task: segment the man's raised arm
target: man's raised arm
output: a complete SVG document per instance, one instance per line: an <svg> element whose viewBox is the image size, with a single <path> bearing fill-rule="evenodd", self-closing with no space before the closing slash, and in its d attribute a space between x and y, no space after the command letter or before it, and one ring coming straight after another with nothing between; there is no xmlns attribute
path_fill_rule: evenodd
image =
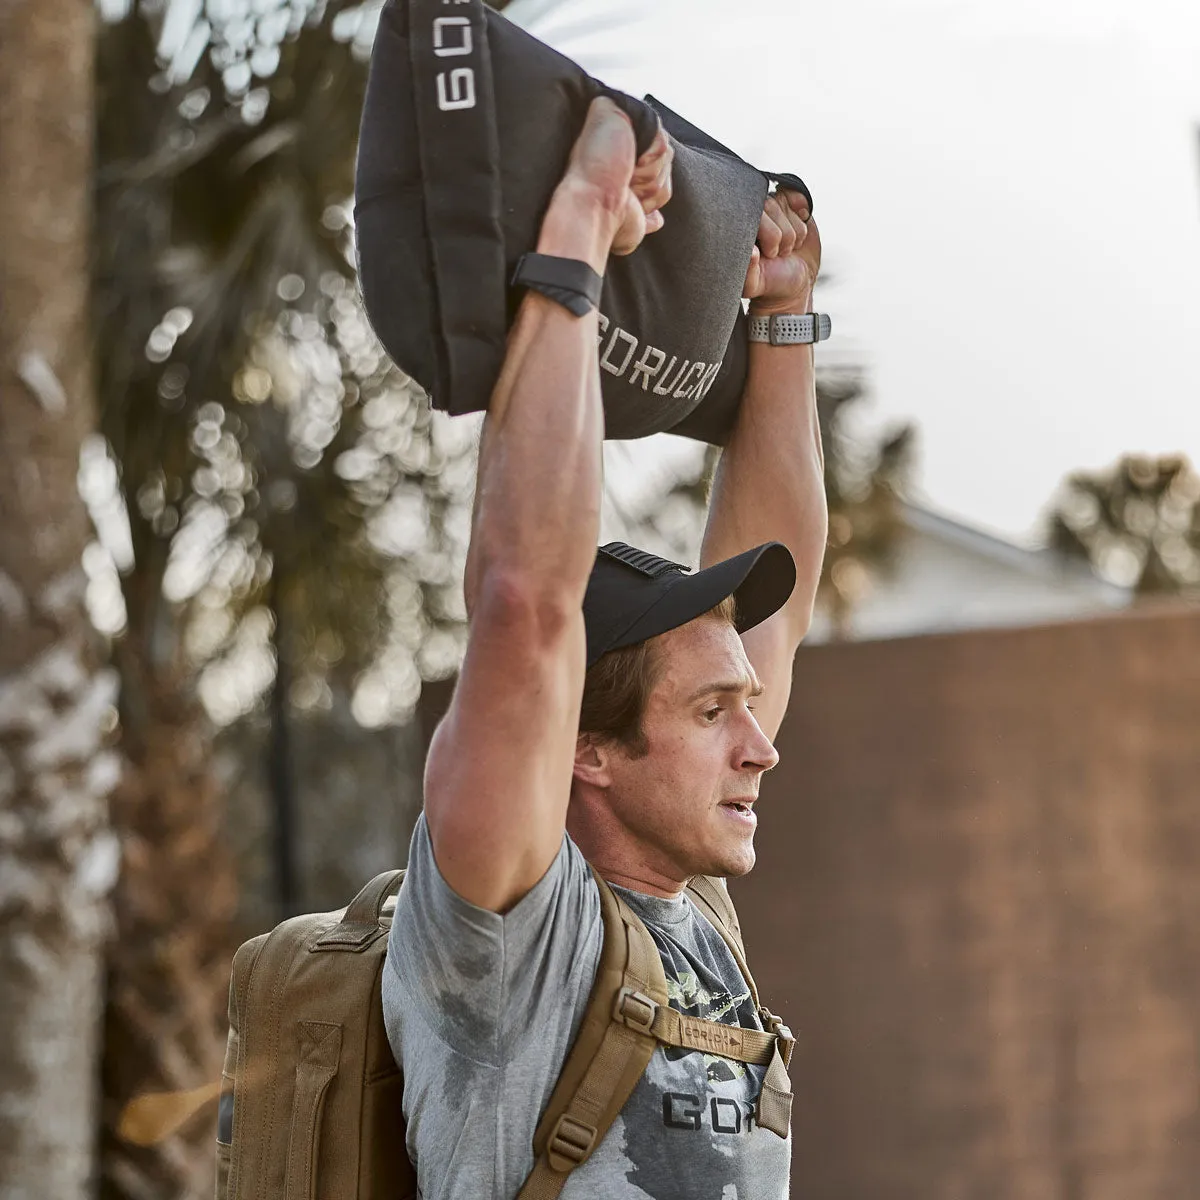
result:
<svg viewBox="0 0 1200 1200"><path fill-rule="evenodd" d="M531 290L523 301L510 336L506 362L490 402L480 454L475 511L465 580L469 620L467 652L449 712L434 737L426 772L425 811L437 863L446 882L467 901L498 912L511 907L542 877L559 849L564 831L585 666L585 637L581 606L599 535L603 417L599 383L597 314L576 317L557 303ZM671 151L663 135L638 162L631 123L610 100L596 100L543 222L537 252L585 262L602 275L610 252L628 252L663 222L657 210L669 198Z"/></svg>
<svg viewBox="0 0 1200 1200"><path fill-rule="evenodd" d="M828 517L823 482L824 464L816 406L813 346L750 343L748 377L737 422L717 469L700 562L704 567L771 539L785 543L796 561L797 583L789 602L771 618L742 636L747 653L766 689L757 704L756 717L767 736L774 738L788 704L794 655L809 626L827 538ZM782 190L768 199L745 289L754 315L809 312L820 263L820 239L803 195Z"/></svg>

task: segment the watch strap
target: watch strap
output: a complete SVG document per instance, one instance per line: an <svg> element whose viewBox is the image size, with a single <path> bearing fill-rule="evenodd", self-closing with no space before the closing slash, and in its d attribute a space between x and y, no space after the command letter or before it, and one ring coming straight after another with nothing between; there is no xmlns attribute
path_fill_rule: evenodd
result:
<svg viewBox="0 0 1200 1200"><path fill-rule="evenodd" d="M818 313L790 314L753 315L749 317L749 340L778 346L787 345L810 344L829 339L831 332L831 319L828 314Z"/></svg>
<svg viewBox="0 0 1200 1200"><path fill-rule="evenodd" d="M518 261L511 280L513 287L531 288L568 309L574 316L581 317L599 307L604 279L587 263L574 259L530 252L522 255Z"/></svg>

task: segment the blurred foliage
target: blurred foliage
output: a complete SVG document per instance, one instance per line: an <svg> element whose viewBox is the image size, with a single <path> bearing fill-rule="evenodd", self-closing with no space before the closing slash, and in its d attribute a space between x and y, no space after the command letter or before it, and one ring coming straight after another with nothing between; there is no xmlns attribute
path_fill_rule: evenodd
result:
<svg viewBox="0 0 1200 1200"><path fill-rule="evenodd" d="M269 580L275 576L275 602L287 606L298 703L328 703L329 683L358 687L358 710L368 725L403 718L415 702L419 673L443 674L453 668L462 616L455 565L466 544L454 512L469 503L473 433L433 419L418 389L389 363L369 329L354 291L349 211L358 123L377 5L273 1L153 5L142 0L102 27L99 50L95 300L102 424L117 470L130 528L132 554L122 582L127 638L149 662L207 671L202 687L211 712L226 721L243 713L271 675L253 670L254 652L269 644L275 619L267 609Z"/></svg>
<svg viewBox="0 0 1200 1200"><path fill-rule="evenodd" d="M876 577L885 576L893 568L904 529L900 500L912 476L916 434L914 425L908 423L871 440L853 434L848 427L849 406L865 395L861 378L857 373L843 372L818 376L817 397L826 462L825 481L829 515L829 538L816 602L828 612L835 636L846 637L853 610Z"/></svg>
<svg viewBox="0 0 1200 1200"><path fill-rule="evenodd" d="M368 878L402 863L412 823L420 807L424 749L417 723L366 730L355 720L347 704L336 698L331 711L315 710L294 714L292 760L299 785L295 794L298 894L304 911L329 911L345 905ZM279 896L273 852L274 799L263 767L272 733L268 714L256 713L221 730L214 744L214 763L236 819L227 823L224 834L236 860L239 888L235 938L239 942L272 927L279 920Z"/></svg>
<svg viewBox="0 0 1200 1200"><path fill-rule="evenodd" d="M1052 502L1049 541L1057 551L1086 560L1104 579L1144 595L1200 594L1200 475L1184 455L1162 456L1126 455L1105 471L1072 473L1064 480Z"/></svg>

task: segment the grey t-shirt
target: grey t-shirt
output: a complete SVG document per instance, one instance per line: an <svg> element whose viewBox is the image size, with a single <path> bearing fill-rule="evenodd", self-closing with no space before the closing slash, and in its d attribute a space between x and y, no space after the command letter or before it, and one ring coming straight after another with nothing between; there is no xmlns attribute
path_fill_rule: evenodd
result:
<svg viewBox="0 0 1200 1200"><path fill-rule="evenodd" d="M475 907L453 892L437 868L423 815L413 835L406 881L399 897L383 977L383 1006L390 1044L404 1070L408 1152L417 1167L423 1200L513 1200L533 1166L532 1136L583 1017L598 962L604 932L596 884L580 851L566 835L554 863L534 888L504 916ZM659 1047L619 1117L588 1161L569 1176L562 1200L786 1200L791 1144L752 1120L765 1069L706 1054ZM744 978L721 937L686 896L668 900L618 889L647 925L661 953L672 1007L707 1019L761 1029Z"/></svg>

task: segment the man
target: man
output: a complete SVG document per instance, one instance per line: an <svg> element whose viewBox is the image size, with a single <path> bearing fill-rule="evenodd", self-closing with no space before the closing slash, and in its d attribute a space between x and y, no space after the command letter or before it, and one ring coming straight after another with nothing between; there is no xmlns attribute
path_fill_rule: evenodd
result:
<svg viewBox="0 0 1200 1200"><path fill-rule="evenodd" d="M754 805L762 775L778 761L771 741L787 708L793 655L808 626L827 531L811 346L752 345L747 393L718 473L702 553L702 569L775 540L778 545L691 578L628 549L598 555L602 425L595 311L580 317L535 290L522 303L485 425L466 585L471 631L451 710L435 735L427 767L424 814L416 827L384 972L384 1010L393 1049L404 1068L408 1145L425 1199L516 1196L533 1164L532 1137L587 1004L602 940L598 893L588 860L647 924L661 953L673 1005L711 1019L761 1028L744 979L722 939L682 892L693 875L738 876L753 867ZM751 1120L764 1069L712 1056L659 1049L603 1143L568 1179L562 1196L672 1200L773 1200L787 1195L789 1143ZM632 128L615 104L597 99L542 224L538 253L582 261L601 274L610 253L628 253L663 224L672 154L664 136L637 162ZM745 284L755 313L808 313L820 259L820 239L802 196L769 197Z"/></svg>

